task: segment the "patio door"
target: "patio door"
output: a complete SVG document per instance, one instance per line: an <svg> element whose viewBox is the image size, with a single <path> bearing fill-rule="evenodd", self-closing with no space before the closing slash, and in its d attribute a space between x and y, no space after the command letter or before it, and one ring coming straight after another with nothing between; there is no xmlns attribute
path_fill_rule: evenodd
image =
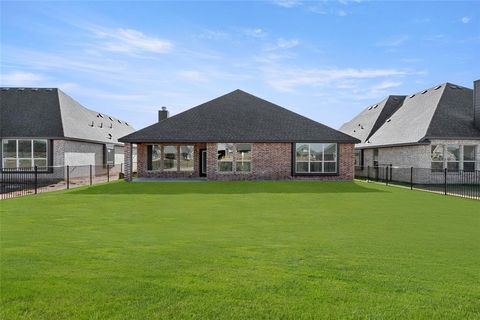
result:
<svg viewBox="0 0 480 320"><path fill-rule="evenodd" d="M200 167L200 176L201 176L205 177L207 173L207 150L205 149L200 149L200 159L199 163Z"/></svg>

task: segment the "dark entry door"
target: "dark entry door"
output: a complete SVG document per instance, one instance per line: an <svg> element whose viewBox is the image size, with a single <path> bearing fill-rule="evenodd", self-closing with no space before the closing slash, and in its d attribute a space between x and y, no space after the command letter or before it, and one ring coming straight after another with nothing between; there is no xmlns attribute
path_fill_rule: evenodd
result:
<svg viewBox="0 0 480 320"><path fill-rule="evenodd" d="M200 149L200 159L199 163L200 167L200 176L206 176L207 170L207 153L206 149Z"/></svg>

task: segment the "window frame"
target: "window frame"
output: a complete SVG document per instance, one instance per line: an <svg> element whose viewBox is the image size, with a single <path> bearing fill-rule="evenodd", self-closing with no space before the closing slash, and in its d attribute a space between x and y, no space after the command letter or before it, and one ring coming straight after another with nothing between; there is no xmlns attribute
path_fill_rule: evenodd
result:
<svg viewBox="0 0 480 320"><path fill-rule="evenodd" d="M104 160L103 162L105 167L108 166L112 167L115 166L115 145L113 144L104 144ZM108 156L108 152L110 149L113 153L113 160L111 161L109 161Z"/></svg>
<svg viewBox="0 0 480 320"><path fill-rule="evenodd" d="M37 166L37 168L45 168L43 169L38 169L38 172L51 172L51 165L52 153L51 140L42 138L0 138L1 146L0 150L1 164L1 170L4 171L8 170L8 172L22 172L26 169L30 169L33 171L35 167L35 161L41 160L45 160L45 166ZM19 157L19 141L30 141L30 158L23 157ZM15 141L15 157L4 157L4 141ZM45 157L35 157L34 141L41 141L45 143ZM15 160L16 166L15 168L9 168L5 167L5 160ZM21 161L30 160L30 167L20 167L19 165Z"/></svg>
<svg viewBox="0 0 480 320"><path fill-rule="evenodd" d="M185 144L183 145L178 145L178 161L177 159L178 164L178 168L179 172L194 172L195 170L195 145L191 145ZM190 169L190 167L186 168L182 168L182 162L185 162L189 160L184 160L182 156L182 147L191 147L191 151L192 159L191 158L192 164Z"/></svg>
<svg viewBox="0 0 480 320"><path fill-rule="evenodd" d="M447 172L451 173L460 172L460 165L462 161L463 160L461 156L462 154L462 145L460 144L446 144L444 148L445 167L443 168L447 168ZM449 160L448 156L448 152L450 147L457 147L458 153L458 155L457 160L451 161L453 160ZM450 163L456 163L457 165L457 169L452 170L448 167Z"/></svg>
<svg viewBox="0 0 480 320"><path fill-rule="evenodd" d="M431 144L430 147L430 167L431 173L443 173L445 168L445 158L446 160L445 153L445 145L441 144ZM437 147L441 147L442 149L442 159L440 160L433 160L433 152ZM433 163L441 163L441 169L437 169L432 166Z"/></svg>
<svg viewBox="0 0 480 320"><path fill-rule="evenodd" d="M335 142L293 142L292 145L292 175L295 176L339 176L339 164L340 154L339 143ZM309 144L309 149L308 154L310 154L310 144L322 144L322 161L313 161L322 163L322 172L301 172L297 172L297 144ZM325 161L325 145L329 144L335 144L335 161ZM325 172L325 163L335 163L335 172ZM310 160L306 161L298 161L301 162L308 163L308 170L310 171L310 165L311 161Z"/></svg>
<svg viewBox="0 0 480 320"><path fill-rule="evenodd" d="M478 170L479 169L480 163L477 162L478 156L477 151L478 153L478 149L477 145L473 144L465 144L467 145L462 145L463 150L462 155L463 155L462 160L462 168L463 172L474 172ZM465 147L472 147L473 149L473 160L465 160ZM473 170L465 170L465 163L473 163Z"/></svg>

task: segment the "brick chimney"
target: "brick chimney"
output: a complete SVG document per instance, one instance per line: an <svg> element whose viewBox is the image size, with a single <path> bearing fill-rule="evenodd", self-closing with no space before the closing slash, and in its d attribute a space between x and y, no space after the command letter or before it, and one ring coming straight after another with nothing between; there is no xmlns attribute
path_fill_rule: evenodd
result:
<svg viewBox="0 0 480 320"><path fill-rule="evenodd" d="M474 80L474 91L473 98L474 116L474 121L475 125L479 130L480 128L480 80L476 80L475 82Z"/></svg>
<svg viewBox="0 0 480 320"><path fill-rule="evenodd" d="M159 122L164 120L168 118L169 114L169 113L166 107L164 105L158 112L158 120Z"/></svg>

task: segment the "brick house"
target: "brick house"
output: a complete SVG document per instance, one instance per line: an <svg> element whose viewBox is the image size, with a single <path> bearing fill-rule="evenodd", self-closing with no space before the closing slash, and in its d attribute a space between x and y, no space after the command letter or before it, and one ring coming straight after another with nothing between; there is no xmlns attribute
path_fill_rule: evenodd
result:
<svg viewBox="0 0 480 320"><path fill-rule="evenodd" d="M88 166L92 165L94 173L96 169L102 171L105 166L120 166L124 161L124 144L117 139L135 131L133 127L123 120L86 108L58 88L10 88L2 87L0 91L0 128L1 152L0 171L28 170L36 166L43 177L63 179L65 174L64 166L76 167L70 173L71 177L89 175L89 170Z"/></svg>
<svg viewBox="0 0 480 320"><path fill-rule="evenodd" d="M125 144L125 179L129 182L132 178L131 162L133 145L137 146L137 160L138 178L204 178L210 180L298 179L337 180L352 180L354 173L354 144L360 141L331 128L240 90L232 92L168 118L166 107L159 111L159 121L150 126L118 139Z"/></svg>
<svg viewBox="0 0 480 320"><path fill-rule="evenodd" d="M443 172L446 168L453 182L457 173L464 172L474 173L480 170L480 79L474 83L474 90L450 83L446 83L406 96L390 96L378 103L367 107L350 121L344 124L339 130L362 141L355 146L355 155L358 175L365 176L369 167L374 168L391 165L397 167L398 181L410 181L410 170L399 169L421 168L417 172L423 172L425 177L419 177L417 182L429 183L444 182Z"/></svg>

